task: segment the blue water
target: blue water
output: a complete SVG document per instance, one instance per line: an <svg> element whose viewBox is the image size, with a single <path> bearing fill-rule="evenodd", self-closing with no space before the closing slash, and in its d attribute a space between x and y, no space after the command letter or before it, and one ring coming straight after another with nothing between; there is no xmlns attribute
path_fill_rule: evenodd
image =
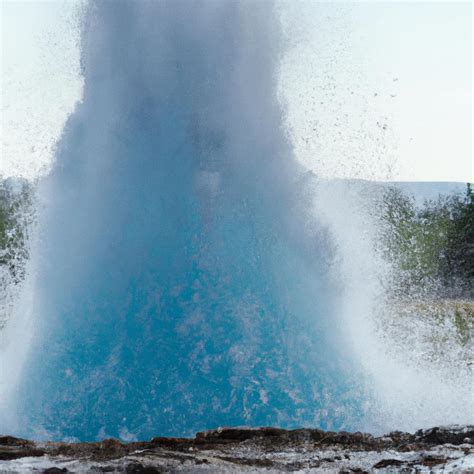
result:
<svg viewBox="0 0 474 474"><path fill-rule="evenodd" d="M34 437L94 439L107 436L147 438L158 435L185 435L222 425L319 426L323 428L356 428L362 415L356 371L342 349L337 320L338 289L330 277L332 250L326 231L311 213L311 194L306 187L307 177L295 162L282 125L282 112L275 95L278 62L282 44L272 5L266 2L243 3L187 0L172 2L96 2L87 6L82 43L82 64L85 81L84 99L69 120L57 150L55 168L39 189L43 205L39 211L40 245L36 260L35 311L36 333L17 396L21 434Z"/></svg>

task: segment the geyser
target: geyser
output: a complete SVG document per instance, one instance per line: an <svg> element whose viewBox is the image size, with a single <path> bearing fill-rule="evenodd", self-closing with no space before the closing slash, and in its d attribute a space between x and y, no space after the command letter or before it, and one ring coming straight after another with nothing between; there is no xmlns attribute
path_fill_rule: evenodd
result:
<svg viewBox="0 0 474 474"><path fill-rule="evenodd" d="M82 65L85 82L83 99L68 122L57 148L55 168L40 185L39 234L33 257L34 267L33 338L11 404L16 413L16 434L39 438L67 438L92 439L113 436L129 439L163 435L185 435L221 425L317 426L324 428L357 428L362 413L356 369L344 358L335 316L338 296L330 277L331 247L323 227L312 217L308 178L293 158L282 124L282 113L275 94L280 47L278 23L269 4L203 1L169 2L90 2L85 13L82 40Z"/></svg>

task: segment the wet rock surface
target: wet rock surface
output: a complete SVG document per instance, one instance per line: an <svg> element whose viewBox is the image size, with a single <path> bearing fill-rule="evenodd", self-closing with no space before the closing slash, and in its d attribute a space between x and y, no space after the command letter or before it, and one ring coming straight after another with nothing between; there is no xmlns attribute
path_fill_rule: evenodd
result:
<svg viewBox="0 0 474 474"><path fill-rule="evenodd" d="M74 443L56 442L38 443L9 436L0 436L0 473L29 472L54 473L80 472L103 473L221 472L336 472L340 473L373 472L457 472L474 473L474 426L450 426L420 430L415 433L393 432L378 438L367 433L327 432L315 429L286 430L275 428L224 428L198 433L193 439L156 437L149 441L125 443L112 439L88 443Z"/></svg>

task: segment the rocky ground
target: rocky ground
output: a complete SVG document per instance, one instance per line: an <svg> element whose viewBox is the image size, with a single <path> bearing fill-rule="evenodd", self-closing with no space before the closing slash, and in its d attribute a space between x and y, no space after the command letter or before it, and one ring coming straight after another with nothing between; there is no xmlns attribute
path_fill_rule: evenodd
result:
<svg viewBox="0 0 474 474"><path fill-rule="evenodd" d="M450 426L418 431L414 434L394 432L378 438L366 433L326 432L315 429L286 430L273 428L222 428L197 434L194 439L176 438L155 438L150 441L126 443L113 439L92 443L70 443L58 442L38 443L9 436L0 436L0 473L31 472L53 473L68 472L112 473L211 472L227 473L238 472L282 472L286 471L354 473L369 472L447 472L474 473L474 426Z"/></svg>

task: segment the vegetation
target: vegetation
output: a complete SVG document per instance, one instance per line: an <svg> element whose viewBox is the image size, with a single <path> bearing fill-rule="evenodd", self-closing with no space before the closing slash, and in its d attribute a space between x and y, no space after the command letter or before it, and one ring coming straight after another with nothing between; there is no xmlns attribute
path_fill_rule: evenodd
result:
<svg viewBox="0 0 474 474"><path fill-rule="evenodd" d="M24 267L25 262L28 257L28 247L27 245L28 233L32 219L32 207L31 203L32 197L31 186L25 182L0 181L0 267L3 278L7 277L16 284L24 278Z"/></svg>
<svg viewBox="0 0 474 474"><path fill-rule="evenodd" d="M474 194L469 183L464 195L441 196L435 201L426 201L422 207L416 205L414 199L398 188L390 187L383 193L381 217L384 224L382 228L382 252L394 269L393 279L390 284L393 293L397 296L435 296L445 298L457 298L474 299Z"/></svg>

